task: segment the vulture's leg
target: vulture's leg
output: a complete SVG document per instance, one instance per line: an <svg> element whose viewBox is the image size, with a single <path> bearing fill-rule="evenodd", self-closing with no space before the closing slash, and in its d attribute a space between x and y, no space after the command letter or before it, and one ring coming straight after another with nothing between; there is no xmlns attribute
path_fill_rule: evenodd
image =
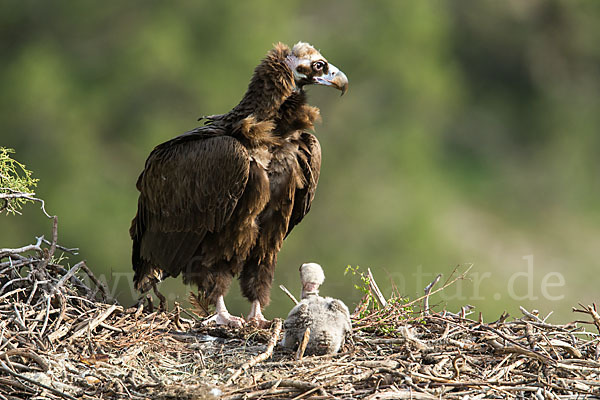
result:
<svg viewBox="0 0 600 400"><path fill-rule="evenodd" d="M218 325L225 325L237 328L241 328L245 322L243 318L237 317L230 314L226 308L223 297L221 294L216 301L216 314L213 316L203 321L204 325L214 322Z"/></svg>
<svg viewBox="0 0 600 400"><path fill-rule="evenodd" d="M251 310L246 319L249 323L256 326L260 328L266 328L270 326L271 322L264 317L262 313L260 302L259 300L254 300L252 303Z"/></svg>
<svg viewBox="0 0 600 400"><path fill-rule="evenodd" d="M262 263L254 258L253 260L247 261L246 266L242 269L239 280L242 293L251 303L251 309L246 319L250 323L261 328L269 327L270 323L262 313L262 306L268 305L271 285L273 280L274 266L272 263Z"/></svg>
<svg viewBox="0 0 600 400"><path fill-rule="evenodd" d="M159 292L155 281L152 284L152 288L154 292L158 298L160 302L159 305L159 311L167 311L167 304L165 296L161 293Z"/></svg>

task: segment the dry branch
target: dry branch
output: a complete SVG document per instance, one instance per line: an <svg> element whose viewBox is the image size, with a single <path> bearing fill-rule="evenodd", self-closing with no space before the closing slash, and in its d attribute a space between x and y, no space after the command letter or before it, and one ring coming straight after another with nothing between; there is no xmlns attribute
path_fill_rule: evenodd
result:
<svg viewBox="0 0 600 400"><path fill-rule="evenodd" d="M21 192L8 188L2 187L0 189L5 191L9 191L11 193L0 193L0 200L5 200L5 201L17 199L23 199L41 203L39 204L43 212L48 218L53 218L47 212L45 208L45 201L41 199L34 197L36 193L29 193ZM0 207L0 211L4 211L4 209L9 205L6 203Z"/></svg>
<svg viewBox="0 0 600 400"><path fill-rule="evenodd" d="M296 360L301 360L303 357L306 350L306 348L308 344L310 336L310 331L311 333L310 327L307 327L300 342L296 355Z"/></svg>
<svg viewBox="0 0 600 400"><path fill-rule="evenodd" d="M423 313L426 315L430 314L429 313L429 299L432 288L438 283L442 276L442 274L438 274L435 279L424 288L424 298Z"/></svg>
<svg viewBox="0 0 600 400"><path fill-rule="evenodd" d="M369 286L372 293L377 300L381 306L383 308L387 307L387 302L385 298L381 292L376 282L370 269L369 267L367 270L367 274L369 282Z"/></svg>
<svg viewBox="0 0 600 400"><path fill-rule="evenodd" d="M228 379L227 384L231 384L233 382L244 372L250 368L263 361L267 359L272 355L274 347L278 339L281 332L283 320L279 319L275 319L273 331L268 343L265 351L244 364Z"/></svg>
<svg viewBox="0 0 600 400"><path fill-rule="evenodd" d="M93 330L100 324L105 320L116 310L118 306L113 304L106 310L95 318L89 320L89 322L82 328L75 332L70 336L69 340L72 341L81 336L85 333Z"/></svg>
<svg viewBox="0 0 600 400"><path fill-rule="evenodd" d="M40 246L42 242L43 238L43 236L39 238L37 238L37 243L33 245L29 245L18 248L0 248L0 256L5 255L14 254L12 255L33 251L41 252L42 250Z"/></svg>
<svg viewBox="0 0 600 400"><path fill-rule="evenodd" d="M573 308L573 311L576 312L584 313L588 314L592 317L593 323L596 327L599 333L600 333L600 315L598 312L596 304L594 302L594 304L587 306L585 306L581 304L578 304L583 308L581 309Z"/></svg>
<svg viewBox="0 0 600 400"><path fill-rule="evenodd" d="M298 305L299 303L298 301L293 295L284 285L280 285L279 288L293 301L295 305Z"/></svg>

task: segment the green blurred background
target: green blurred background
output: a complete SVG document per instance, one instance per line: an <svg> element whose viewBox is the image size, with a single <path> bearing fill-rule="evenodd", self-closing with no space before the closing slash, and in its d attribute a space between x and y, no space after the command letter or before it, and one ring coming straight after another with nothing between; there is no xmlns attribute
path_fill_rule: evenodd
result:
<svg viewBox="0 0 600 400"><path fill-rule="evenodd" d="M16 156L40 179L36 195L45 199L48 211L59 216L60 243L81 248L81 255L98 274L109 278L113 291L126 305L132 302L129 225L136 209L135 182L152 147L197 125L198 116L226 112L241 99L254 67L275 42L309 41L350 78L350 90L344 97L324 87L309 87L310 103L320 107L324 122L315 128L324 152L321 178L312 211L287 239L280 254L268 317L284 316L292 304L277 287L281 283L298 293L298 265L311 260L323 264L327 278L322 293L342 298L352 307L361 296L353 287L356 278L342 276L346 265L371 267L384 292L389 295L394 281L401 293L415 299L436 273L448 275L456 264L474 263L473 280L449 289L434 302L455 310L468 302L491 321L504 309L518 315L518 305L554 313L553 320L573 319L570 307L580 302L598 301L600 225L598 173L600 165L600 1L509 0L505 1L217 1L5 1L0 2L0 145L16 149ZM49 234L51 223L31 204L21 216L0 216L0 248L31 244L35 235ZM172 300L186 300L189 288L170 278L161 289ZM239 315L249 310L235 283L227 299L230 310Z"/></svg>

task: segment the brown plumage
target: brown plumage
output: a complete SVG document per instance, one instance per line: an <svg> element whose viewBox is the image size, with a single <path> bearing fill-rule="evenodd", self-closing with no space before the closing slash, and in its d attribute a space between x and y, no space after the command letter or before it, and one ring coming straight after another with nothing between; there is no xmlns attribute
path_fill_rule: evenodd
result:
<svg viewBox="0 0 600 400"><path fill-rule="evenodd" d="M140 193L137 212L130 229L133 245L132 261L136 288L144 291L165 277L183 275L184 283L195 284L208 300L217 306L216 322L238 326L243 322L227 312L223 300L233 277L239 275L242 293L253 305L249 318L264 324L260 306L267 306L278 252L284 239L309 211L319 177L321 158L320 145L315 136L308 132L319 117L319 110L306 104L305 84L320 84L335 87L345 92L348 83L345 75L330 64L312 46L300 42L291 49L279 42L256 68L245 95L237 106L227 113L207 117L204 125L157 146L151 153L137 182Z"/></svg>

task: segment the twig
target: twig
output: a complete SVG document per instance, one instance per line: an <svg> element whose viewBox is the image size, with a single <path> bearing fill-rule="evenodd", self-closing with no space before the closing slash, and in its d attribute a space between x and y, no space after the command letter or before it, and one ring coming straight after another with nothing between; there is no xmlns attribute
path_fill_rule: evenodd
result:
<svg viewBox="0 0 600 400"><path fill-rule="evenodd" d="M35 195L35 193L31 193L17 192L16 191L12 193L0 193L0 199L15 199L28 198ZM13 189L5 188L0 188L0 189L5 190L11 190Z"/></svg>
<svg viewBox="0 0 600 400"><path fill-rule="evenodd" d="M61 250L67 253L74 255L78 255L79 249L80 248L68 248L58 244L57 243L56 247ZM44 236L41 236L42 240L45 244L51 245L51 242L44 238ZM36 239L40 239L38 238L36 237Z"/></svg>
<svg viewBox="0 0 600 400"><path fill-rule="evenodd" d="M112 302L113 300L105 283L97 278L92 272L89 268L85 262L83 262L81 269L87 274L90 279L102 293L104 297L104 300L108 302Z"/></svg>
<svg viewBox="0 0 600 400"><path fill-rule="evenodd" d="M126 331L124 329L115 327L104 323L99 323L98 327L99 326L105 329L110 330L117 333L125 333Z"/></svg>
<svg viewBox="0 0 600 400"><path fill-rule="evenodd" d="M385 298L381 292L376 282L370 269L371 268L367 268L367 275L369 280L369 284L371 291L375 296L377 300L384 309L387 305L387 302Z"/></svg>
<svg viewBox="0 0 600 400"><path fill-rule="evenodd" d="M473 306L468 304L463 306L462 305L460 312L459 311L459 316L461 319L465 319L468 314L469 316L472 312L471 310L475 307Z"/></svg>
<svg viewBox="0 0 600 400"><path fill-rule="evenodd" d="M43 336L46 330L49 318L50 308L51 297L47 295L46 298L46 308L44 321L42 327L40 331L40 337L44 337Z"/></svg>
<svg viewBox="0 0 600 400"><path fill-rule="evenodd" d="M1 359L0 362L0 368L16 378L23 380L29 383L33 384L51 392L61 397L71 400L77 400L76 398L59 390L30 378L12 371Z"/></svg>
<svg viewBox="0 0 600 400"><path fill-rule="evenodd" d="M18 248L4 248L0 249L0 255L9 254L18 254L34 250L38 252L42 252L41 245L43 239L43 235L42 237L37 238L37 242L33 245L29 245Z"/></svg>
<svg viewBox="0 0 600 400"><path fill-rule="evenodd" d="M27 278L20 277L11 280L5 283L0 290L0 294L5 292L4 291L4 290L11 285L12 285L19 282L26 282L30 280Z"/></svg>
<svg viewBox="0 0 600 400"><path fill-rule="evenodd" d="M4 298L12 296L18 293L24 292L28 289L26 288L18 288L6 293L5 293L0 296L0 300L4 299ZM23 277L22 279L24 279Z"/></svg>
<svg viewBox="0 0 600 400"><path fill-rule="evenodd" d="M438 274L436 278L424 288L424 294L425 292L424 299L423 314L425 315L429 315L429 299L430 293L433 287L434 286L438 283L442 276L442 274Z"/></svg>
<svg viewBox="0 0 600 400"><path fill-rule="evenodd" d="M30 304L34 296L37 291L38 286L46 284L50 281L46 280L35 280L33 285L33 289L31 291L27 300L26 304Z"/></svg>
<svg viewBox="0 0 600 400"><path fill-rule="evenodd" d="M507 351L516 351L520 353L535 357L552 365L556 365L557 361L534 350L529 349L514 340L509 338L505 335L496 329L492 328L488 326L482 325L481 328L487 331L492 332L503 339L513 344L515 348L506 346L502 347Z"/></svg>
<svg viewBox="0 0 600 400"><path fill-rule="evenodd" d="M467 274L473 266L473 264L469 264L465 271L459 275L452 279L452 273L448 278L441 288L439 288L430 292L430 295L432 295L441 291L442 291L453 284L459 280L465 279ZM402 306L406 307L410 306L423 300L426 296L422 296L407 303ZM456 270L458 267L454 269Z"/></svg>
<svg viewBox="0 0 600 400"><path fill-rule="evenodd" d="M81 267L85 265L85 261L81 261L73 266L57 283L54 287L54 290L57 291L63 286L65 282L73 276Z"/></svg>
<svg viewBox="0 0 600 400"><path fill-rule="evenodd" d="M15 316L15 321L19 324L22 329L27 330L28 330L28 328L25 323L19 312L17 307L17 303L13 303L13 309Z"/></svg>
<svg viewBox="0 0 600 400"><path fill-rule="evenodd" d="M58 216L53 216L52 236L52 240L47 256L44 257L38 267L40 269L45 269L48 264L54 255L56 248L58 236Z"/></svg>
<svg viewBox="0 0 600 400"><path fill-rule="evenodd" d="M322 387L318 386L311 389L293 398L292 400L298 400L303 398L317 391L322 390Z"/></svg>
<svg viewBox="0 0 600 400"><path fill-rule="evenodd" d="M94 329L107 318L116 310L118 306L114 304L94 319L90 320L88 324L84 327L80 329L70 336L69 340L72 341L85 333L89 330L90 331Z"/></svg>
<svg viewBox="0 0 600 400"><path fill-rule="evenodd" d="M74 286L81 290L85 291L87 297L89 298L92 294L92 290L88 287L76 276L72 276L71 278L71 282L72 282ZM61 274L67 274L68 272L65 268L59 265L50 264L52 268L56 268ZM83 264L81 267L83 270L85 267Z"/></svg>
<svg viewBox="0 0 600 400"><path fill-rule="evenodd" d="M302 360L303 357L310 338L310 327L307 327L304 333L296 354L296 360Z"/></svg>
<svg viewBox="0 0 600 400"><path fill-rule="evenodd" d="M48 363L47 363L38 355L31 350L19 349L10 349L0 354L0 358L4 358L6 356L19 356L28 358L33 360L39 365L43 372L47 372L49 369Z"/></svg>
<svg viewBox="0 0 600 400"><path fill-rule="evenodd" d="M298 305L299 303L298 301L283 284L278 287L295 303L293 304Z"/></svg>
<svg viewBox="0 0 600 400"><path fill-rule="evenodd" d="M366 397L366 400L435 400L439 398L430 394L419 392L412 390L405 389L403 390L392 390L378 391L370 396Z"/></svg>
<svg viewBox="0 0 600 400"><path fill-rule="evenodd" d="M17 191L13 189L7 188L2 188L2 190L8 190L13 193L0 193L0 199L6 200L11 199L24 199L41 203L41 208L43 212L48 218L53 218L47 212L45 208L45 204L44 200L34 197L36 193L26 193Z"/></svg>
<svg viewBox="0 0 600 400"><path fill-rule="evenodd" d="M584 306L583 304L579 303L579 305L584 309L582 310L578 309L574 307L573 308L573 312L577 312L589 314L592 318L594 324L599 332L600 334L600 314L598 314L598 312L596 304L594 302L592 305Z"/></svg>
<svg viewBox="0 0 600 400"><path fill-rule="evenodd" d="M262 353L254 357L249 361L243 364L227 381L226 385L229 385L233 382L244 372L250 368L263 361L267 359L272 355L274 347L279 337L282 327L282 319L276 318L274 326L273 331L266 348L265 352Z"/></svg>

